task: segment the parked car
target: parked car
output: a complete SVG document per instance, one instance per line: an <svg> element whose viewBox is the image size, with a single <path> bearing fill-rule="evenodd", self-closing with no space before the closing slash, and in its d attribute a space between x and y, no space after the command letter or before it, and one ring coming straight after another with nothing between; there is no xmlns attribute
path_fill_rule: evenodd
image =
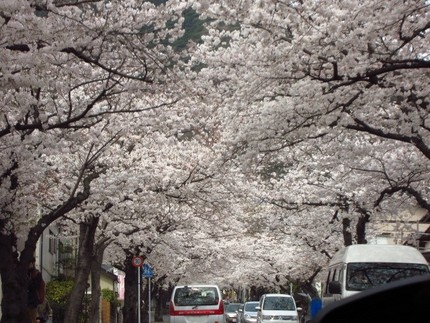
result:
<svg viewBox="0 0 430 323"><path fill-rule="evenodd" d="M239 308L237 314L237 320L236 318L237 323L256 323L257 319L257 311L256 307L259 305L259 301L249 301L244 303L244 305Z"/></svg>
<svg viewBox="0 0 430 323"><path fill-rule="evenodd" d="M225 323L236 323L236 315L239 308L239 307L243 305L242 303L226 303L224 313Z"/></svg>
<svg viewBox="0 0 430 323"><path fill-rule="evenodd" d="M290 295L286 294L265 294L261 296L259 304L256 308L258 310L257 317L257 323L299 323L299 318L298 311L301 311L301 308L297 308L295 302L294 298Z"/></svg>

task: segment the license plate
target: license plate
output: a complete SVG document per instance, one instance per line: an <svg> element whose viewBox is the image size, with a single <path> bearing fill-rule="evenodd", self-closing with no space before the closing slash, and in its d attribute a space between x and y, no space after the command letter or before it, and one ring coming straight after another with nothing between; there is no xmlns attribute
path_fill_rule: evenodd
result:
<svg viewBox="0 0 430 323"><path fill-rule="evenodd" d="M208 323L209 321L209 317L207 315L203 315L201 316L187 316L185 317L185 321L188 323Z"/></svg>

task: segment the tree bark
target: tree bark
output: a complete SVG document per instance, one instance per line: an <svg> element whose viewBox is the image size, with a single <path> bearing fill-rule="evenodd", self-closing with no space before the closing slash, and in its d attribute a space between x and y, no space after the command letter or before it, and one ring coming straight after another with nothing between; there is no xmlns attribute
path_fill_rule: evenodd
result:
<svg viewBox="0 0 430 323"><path fill-rule="evenodd" d="M95 248L93 260L91 264L91 297L89 313L89 322L99 322L100 316L100 303L101 297L100 278L100 274L104 253L105 249L109 244L111 240L107 238L103 238L96 243Z"/></svg>
<svg viewBox="0 0 430 323"><path fill-rule="evenodd" d="M27 287L28 283L27 279L27 272L17 260L18 256L14 251L15 239L13 235L0 235L0 249L1 263L0 268L2 283L2 289L3 295L1 304L2 310L2 314L1 323L11 323L26 322L25 312L27 305Z"/></svg>
<svg viewBox="0 0 430 323"><path fill-rule="evenodd" d="M75 282L66 307L64 323L77 323L80 315L83 311L83 304L85 292L88 282L94 250L95 238L99 217L94 217L85 222L80 223L79 249L78 254L78 261L75 276Z"/></svg>
<svg viewBox="0 0 430 323"><path fill-rule="evenodd" d="M164 290L162 286L165 279L164 277L163 279L159 279L155 284L154 282L154 299L156 299L154 317L154 321L157 322L162 322L163 320L163 316L165 313L165 305L169 302L169 298L170 294L168 290Z"/></svg>
<svg viewBox="0 0 430 323"><path fill-rule="evenodd" d="M369 221L370 217L368 214L364 214L364 215L359 217L358 222L356 226L357 243L360 244L367 244L366 233L366 225Z"/></svg>
<svg viewBox="0 0 430 323"><path fill-rule="evenodd" d="M350 226L351 220L347 218L344 218L342 221L342 229L344 240L344 245L347 246L352 245L352 235Z"/></svg>
<svg viewBox="0 0 430 323"><path fill-rule="evenodd" d="M163 301L161 297L162 295L162 288L160 285L156 284L154 284L154 299L156 299L154 314L154 321L157 322L162 322L163 314L162 307ZM156 290L156 294L155 292Z"/></svg>
<svg viewBox="0 0 430 323"><path fill-rule="evenodd" d="M141 295L141 305L140 309L141 313L141 322L146 323L150 322L149 321L149 301L148 297L149 293L149 287L148 280L149 279L145 278L140 280L143 286L145 286ZM151 298L153 298L152 295L152 283L151 286Z"/></svg>
<svg viewBox="0 0 430 323"><path fill-rule="evenodd" d="M100 281L100 271L101 265L103 258L103 251L101 251L96 248L95 255L91 264L91 297L88 318L89 316L89 322L99 322L99 318L101 294Z"/></svg>
<svg viewBox="0 0 430 323"><path fill-rule="evenodd" d="M138 282L137 273L137 269L132 266L132 259L134 255L128 252L126 254L126 258L124 262L125 282L124 309L123 307L123 323L133 323L137 322L137 301L138 297L137 292L137 286Z"/></svg>

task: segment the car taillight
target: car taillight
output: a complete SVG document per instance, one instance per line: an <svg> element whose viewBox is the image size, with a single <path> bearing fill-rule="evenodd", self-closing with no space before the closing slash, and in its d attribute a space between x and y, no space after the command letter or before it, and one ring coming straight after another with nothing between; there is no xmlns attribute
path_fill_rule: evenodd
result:
<svg viewBox="0 0 430 323"><path fill-rule="evenodd" d="M219 307L217 315L218 314L222 314L220 315L224 314L224 302L225 301L221 300L219 302Z"/></svg>
<svg viewBox="0 0 430 323"><path fill-rule="evenodd" d="M170 301L169 306L169 315L174 316L175 314L174 305L172 301Z"/></svg>

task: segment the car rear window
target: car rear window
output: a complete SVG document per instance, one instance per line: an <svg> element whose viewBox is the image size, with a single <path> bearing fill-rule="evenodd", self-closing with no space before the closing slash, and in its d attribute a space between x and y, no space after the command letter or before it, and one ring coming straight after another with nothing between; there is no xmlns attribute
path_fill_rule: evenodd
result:
<svg viewBox="0 0 430 323"><path fill-rule="evenodd" d="M245 306L245 311L252 312L256 312L256 311L255 307L258 306L259 303L258 302L256 303L246 303Z"/></svg>
<svg viewBox="0 0 430 323"><path fill-rule="evenodd" d="M228 304L225 311L229 313L232 313L237 311L242 304L238 303L232 303Z"/></svg>
<svg viewBox="0 0 430 323"><path fill-rule="evenodd" d="M199 287L193 286L186 286L182 287L177 287L174 297L174 301L175 305L180 306L185 306L208 305L217 305L219 300L218 291L216 287L206 286Z"/></svg>
<svg viewBox="0 0 430 323"><path fill-rule="evenodd" d="M352 263L348 264L346 282L346 290L360 291L368 289L372 287L383 285L387 283L411 277L429 274L429 266L422 264L400 263Z"/></svg>
<svg viewBox="0 0 430 323"><path fill-rule="evenodd" d="M293 299L290 297L278 297L275 296L271 297L266 297L264 301L263 309L266 310L295 310L295 305Z"/></svg>

